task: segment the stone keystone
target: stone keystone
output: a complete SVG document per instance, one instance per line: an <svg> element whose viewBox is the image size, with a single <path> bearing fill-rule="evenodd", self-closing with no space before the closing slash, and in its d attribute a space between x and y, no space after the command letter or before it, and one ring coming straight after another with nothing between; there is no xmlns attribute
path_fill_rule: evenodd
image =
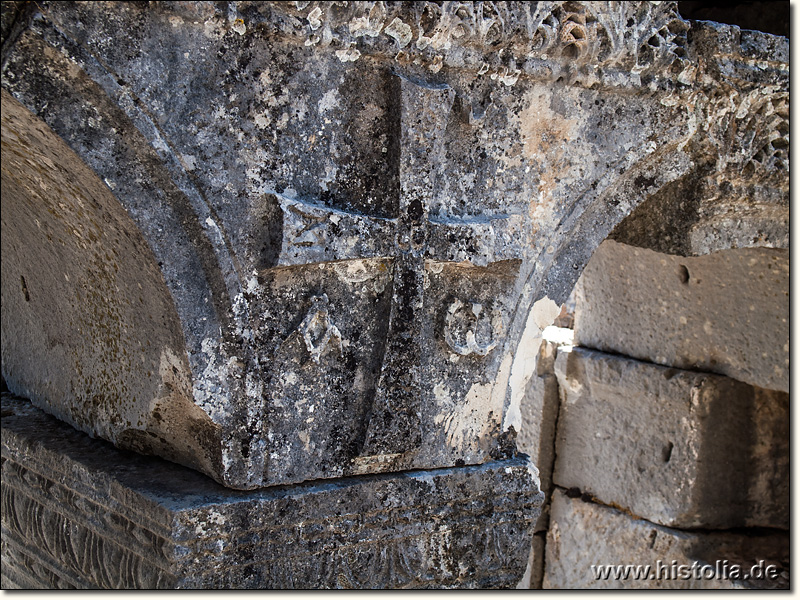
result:
<svg viewBox="0 0 800 600"><path fill-rule="evenodd" d="M396 217L375 216L334 208L276 193L269 194L273 214L281 214L280 249L269 268L259 273L263 280L285 267L303 268L332 265L338 274L348 271L344 278L355 285L384 277L377 289L390 288L387 316L376 315L376 320L387 319L383 355L371 404L359 417L369 423L355 435L360 438L356 462L373 470L379 462L389 466L404 453L420 450L424 434L421 420L433 407L423 407L426 394L421 387L426 379L424 360L432 333L423 326L431 302L425 298L429 271L441 273L448 264L482 268L497 262L523 258L517 246L523 226L521 215L505 214L455 218L430 213L442 185L442 165L446 164L444 133L456 94L450 87L427 88L403 79L399 80L402 103L399 173L399 196L392 203L396 209ZM496 347L503 332L500 311L466 298L449 301L442 334L449 350L463 356L486 356ZM312 306L303 322L304 340L314 362L318 364L326 346L335 338L342 344L342 334L332 322L333 318L353 320L353 312L333 317L327 295L312 297ZM489 331L476 340L477 323L463 331L452 325L454 308L464 305L479 307L475 317L492 319ZM312 344L306 330L324 318L320 342ZM324 317L319 307L324 302Z"/></svg>

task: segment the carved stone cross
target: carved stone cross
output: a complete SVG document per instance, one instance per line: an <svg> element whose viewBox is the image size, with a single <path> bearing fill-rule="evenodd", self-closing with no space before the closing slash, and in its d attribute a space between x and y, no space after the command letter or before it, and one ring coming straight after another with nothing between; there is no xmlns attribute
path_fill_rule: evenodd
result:
<svg viewBox="0 0 800 600"><path fill-rule="evenodd" d="M425 261L461 263L467 261L476 266L519 257L517 230L523 220L517 215L504 214L464 218L450 218L430 214L429 210L446 168L444 132L455 95L451 88L430 89L402 79L400 88L402 95L400 170L400 193L396 218L383 218L339 210L278 195L283 221L282 247L275 266L287 266L372 258L385 258L393 262L393 290L386 348L363 453L368 456L403 453L418 447L421 441L420 421L422 336L420 315L423 307ZM474 331L465 346L452 346L457 353L486 355L495 344L476 344Z"/></svg>

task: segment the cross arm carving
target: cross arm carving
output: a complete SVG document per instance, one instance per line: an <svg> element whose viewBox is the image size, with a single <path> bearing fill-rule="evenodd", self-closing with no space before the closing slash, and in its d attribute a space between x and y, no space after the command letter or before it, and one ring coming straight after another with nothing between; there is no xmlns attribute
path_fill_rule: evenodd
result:
<svg viewBox="0 0 800 600"><path fill-rule="evenodd" d="M276 266L288 266L345 260L383 257L393 258L400 252L397 238L401 229L400 219L390 219L349 212L301 200L275 195L281 211L282 223L281 247ZM444 262L469 262L476 266L485 266L496 261L520 258L519 244L525 224L523 216L513 214L459 218L430 216L423 226L428 229L424 258Z"/></svg>

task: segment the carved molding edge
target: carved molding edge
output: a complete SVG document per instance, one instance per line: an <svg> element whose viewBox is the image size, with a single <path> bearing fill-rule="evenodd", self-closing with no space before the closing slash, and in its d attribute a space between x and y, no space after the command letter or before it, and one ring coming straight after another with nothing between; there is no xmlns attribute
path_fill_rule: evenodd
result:
<svg viewBox="0 0 800 600"><path fill-rule="evenodd" d="M295 39L307 46L330 48L342 62L359 60L362 55L382 55L392 57L399 66L418 67L429 74L436 74L445 67L470 70L510 87L522 76L545 80L563 80L584 85L620 86L637 85L657 79L685 84L692 65L686 54L686 34L690 25L678 15L676 2L409 2L268 2L264 8L253 2L239 2L227 16L228 27L242 35L257 24L267 24L275 32Z"/></svg>
<svg viewBox="0 0 800 600"><path fill-rule="evenodd" d="M788 39L716 23L684 21L678 13L677 2L416 2L398 3L377 1L316 2L268 2L268 11L252 2L239 2L227 16L228 26L245 35L249 24L262 24L305 45L333 52L342 62L355 61L368 56L390 58L398 69L431 80L444 77L447 69L490 79L495 84L514 86L520 78L592 88L640 88L662 94L662 103L694 106L698 134L708 137L717 156L715 171L752 184L788 190L788 115L789 69Z"/></svg>
<svg viewBox="0 0 800 600"><path fill-rule="evenodd" d="M4 584L43 587L159 588L352 587L514 587L521 576L528 558L532 522L538 517L543 495L525 457L478 466L409 474L347 479L334 484L296 486L244 493L227 490L190 470L161 460L123 453L43 414L25 401L3 394L2 528Z"/></svg>

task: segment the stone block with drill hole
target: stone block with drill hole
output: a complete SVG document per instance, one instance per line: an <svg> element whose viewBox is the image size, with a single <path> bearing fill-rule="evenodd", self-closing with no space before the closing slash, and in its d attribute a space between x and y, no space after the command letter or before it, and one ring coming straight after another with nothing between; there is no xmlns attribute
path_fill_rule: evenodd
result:
<svg viewBox="0 0 800 600"><path fill-rule="evenodd" d="M682 531L657 525L610 507L568 496L562 489L553 493L551 524L546 543L546 563L543 588L548 589L789 589L789 532L762 531L749 533L739 532ZM592 566L628 566L650 569L643 575L635 576L632 569L626 577L598 577ZM738 579L734 565L742 573L748 573L748 579Z"/></svg>
<svg viewBox="0 0 800 600"><path fill-rule="evenodd" d="M198 472L160 459L118 450L105 441L94 440L37 409L26 400L2 394L2 584L4 588L204 588L410 588L515 587L527 569L532 527L542 502L535 470L523 457L478 466L350 478L246 492L226 489Z"/></svg>
<svg viewBox="0 0 800 600"><path fill-rule="evenodd" d="M629 356L663 365L718 373L765 388L789 392L789 250L766 248L742 248L694 257L672 256L607 240L601 244L584 270L578 286L575 319L576 344Z"/></svg>
<svg viewBox="0 0 800 600"><path fill-rule="evenodd" d="M610 505L618 506L656 523L680 528L789 527L789 394L757 388L723 376L672 369L617 356L574 347L571 352L560 352L555 364L561 392L553 483L566 488L577 488Z"/></svg>

